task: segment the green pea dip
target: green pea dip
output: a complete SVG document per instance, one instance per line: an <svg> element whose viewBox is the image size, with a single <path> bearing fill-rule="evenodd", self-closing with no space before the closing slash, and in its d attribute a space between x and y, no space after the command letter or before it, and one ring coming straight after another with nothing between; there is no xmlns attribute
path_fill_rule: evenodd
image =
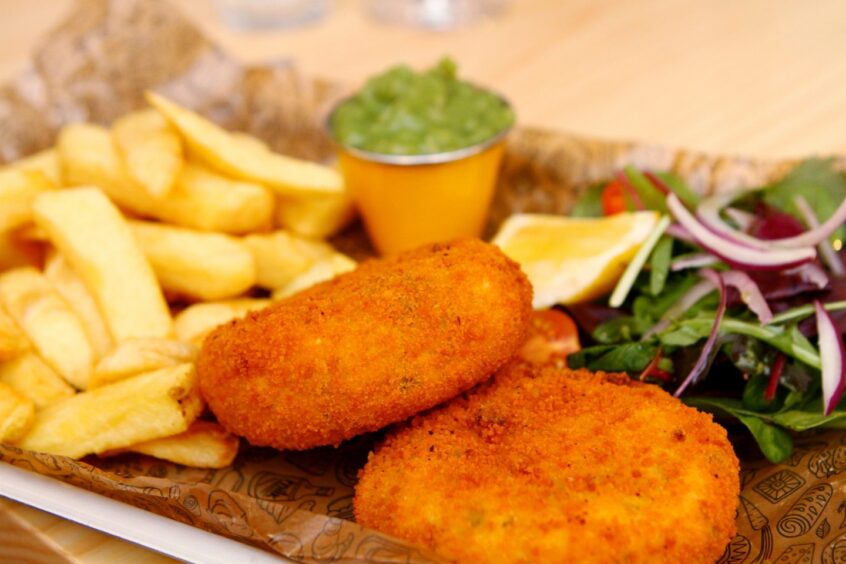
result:
<svg viewBox="0 0 846 564"><path fill-rule="evenodd" d="M509 128L514 123L514 113L505 101L495 94L458 79L456 75L456 65L450 58L444 58L431 68L419 73L404 65L396 66L379 75L372 77L357 94L340 104L333 114L330 125L336 140L345 146L376 153L395 155L417 155L446 152L472 146L489 139Z"/></svg>

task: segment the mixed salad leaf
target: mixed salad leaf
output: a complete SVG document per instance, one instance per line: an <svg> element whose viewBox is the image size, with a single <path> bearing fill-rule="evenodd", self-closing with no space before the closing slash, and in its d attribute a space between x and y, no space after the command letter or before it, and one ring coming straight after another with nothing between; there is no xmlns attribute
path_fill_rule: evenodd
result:
<svg viewBox="0 0 846 564"><path fill-rule="evenodd" d="M570 313L590 339L587 347L567 357L569 367L629 373L632 377L659 384L690 405L738 421L750 431L766 457L775 463L792 455L792 432L822 427L846 428L846 404L839 406L846 382L843 333L846 328L846 278L840 251L846 231L846 175L836 170L832 160L813 159L802 162L777 183L733 194L701 198L676 175L626 168L607 183L590 189L572 211L575 216L599 216L651 208L664 216L624 274L608 303L571 305Z"/></svg>

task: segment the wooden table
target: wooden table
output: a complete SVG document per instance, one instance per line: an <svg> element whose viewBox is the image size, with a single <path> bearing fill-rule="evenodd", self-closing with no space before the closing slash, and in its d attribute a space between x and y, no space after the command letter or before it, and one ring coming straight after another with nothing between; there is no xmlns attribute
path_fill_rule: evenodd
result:
<svg viewBox="0 0 846 564"><path fill-rule="evenodd" d="M367 17L364 0L335 0L330 16L319 24L291 30L250 34L228 31L217 19L212 0L174 0L230 52L250 61L292 56L309 73L354 82L397 62L426 65L448 52L460 63L463 74L502 90L515 104L521 121L590 135L645 140L713 151L763 156L797 156L846 150L846 35L842 28L846 15L846 3L836 0L710 0L641 0L633 3L608 0L511 0L503 16L448 33L436 33L377 24ZM37 37L59 19L71 0L0 0L0 78L21 67Z"/></svg>
<svg viewBox="0 0 846 564"><path fill-rule="evenodd" d="M0 562L32 563L83 562L87 564L110 564L116 562L142 562L146 564L163 564L175 561L146 549L52 515L5 499L0 496Z"/></svg>
<svg viewBox="0 0 846 564"><path fill-rule="evenodd" d="M416 66L428 65L445 53L456 58L464 75L499 89L514 102L521 122L601 137L639 139L717 152L777 157L846 151L846 35L846 3L836 0L710 0L642 0L636 3L605 0L512 0L503 15L452 32L438 33L383 25L368 19L363 0L336 0L328 18L318 24L290 30L249 33L228 31L217 19L211 0L173 0L225 48L248 62L293 57L306 72L354 83L392 64L404 61ZM119 553L122 561L159 562L160 556L17 504L0 500L0 531L28 531L31 538L62 547L69 557L85 562L114 561ZM0 0L0 80L21 69L39 36L61 19L71 0ZM4 560L4 549L24 538L23 533L0 536L0 560Z"/></svg>

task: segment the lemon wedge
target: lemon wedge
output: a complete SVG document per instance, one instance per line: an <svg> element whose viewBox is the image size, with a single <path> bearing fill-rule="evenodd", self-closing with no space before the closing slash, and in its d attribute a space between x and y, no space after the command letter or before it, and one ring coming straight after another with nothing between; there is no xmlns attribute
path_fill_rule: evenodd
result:
<svg viewBox="0 0 846 564"><path fill-rule="evenodd" d="M505 221L492 242L501 248L505 254L520 264L534 288L533 307L538 308L588 301L603 296L612 290L627 266L658 222L659 215L656 211L628 212L602 218L572 218L552 215L526 214L513 215Z"/></svg>

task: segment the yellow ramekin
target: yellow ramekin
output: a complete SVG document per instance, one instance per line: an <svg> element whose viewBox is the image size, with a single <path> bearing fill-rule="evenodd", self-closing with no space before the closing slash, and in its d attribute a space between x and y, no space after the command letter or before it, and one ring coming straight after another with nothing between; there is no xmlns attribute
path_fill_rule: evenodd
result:
<svg viewBox="0 0 846 564"><path fill-rule="evenodd" d="M428 243L448 241L460 237L476 237L481 236L495 188L499 167L504 150L506 129L489 139L475 145L448 152L413 155L396 155L370 152L338 144L340 165L348 188L358 208L372 243L381 254L392 254ZM332 117L330 113L327 125L330 135Z"/></svg>

